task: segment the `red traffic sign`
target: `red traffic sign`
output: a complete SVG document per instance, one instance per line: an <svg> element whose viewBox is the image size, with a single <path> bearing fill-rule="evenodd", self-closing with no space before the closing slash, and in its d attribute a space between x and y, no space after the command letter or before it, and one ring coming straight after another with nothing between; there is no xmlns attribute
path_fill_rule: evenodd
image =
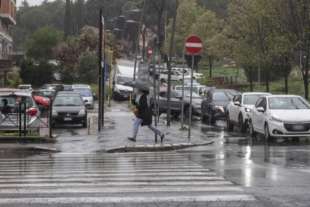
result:
<svg viewBox="0 0 310 207"><path fill-rule="evenodd" d="M203 47L203 44L201 40L198 36L194 35L191 36L186 39L185 45L186 51L189 55L196 55L200 53Z"/></svg>

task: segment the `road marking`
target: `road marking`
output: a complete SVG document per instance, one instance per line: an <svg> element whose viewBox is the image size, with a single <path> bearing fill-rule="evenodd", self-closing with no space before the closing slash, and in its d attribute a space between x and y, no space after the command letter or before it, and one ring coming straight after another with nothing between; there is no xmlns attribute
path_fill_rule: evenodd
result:
<svg viewBox="0 0 310 207"><path fill-rule="evenodd" d="M148 203L171 202L183 203L188 202L210 202L233 201L239 201L237 202L246 201L255 201L255 197L248 195L244 195L233 194L229 195L212 195L194 196L196 195L190 196L169 196L155 197L157 196L151 197L138 197L132 196L128 197L124 196L120 197L73 197L57 198L53 197L47 198L39 198L35 197L31 198L11 198L13 199L8 198L0 199L0 204L25 204L29 205L38 204L94 204L120 203Z"/></svg>
<svg viewBox="0 0 310 207"><path fill-rule="evenodd" d="M123 182L115 182L93 183L41 183L35 184L37 183L25 184L16 184L18 183L11 184L5 183L7 184L0 184L0 188L2 189L7 188L12 188L17 189L26 188L30 190L29 188L46 188L51 187L49 188L55 187L59 188L66 187L70 187L74 188L79 187L99 187L120 186L133 186L138 187L147 185L152 186L184 186L189 185L189 181L172 181L174 182L159 181L153 182L155 181L145 181L125 182L121 181ZM217 181L210 181L206 182L196 181L191 181L190 184L192 186L221 186L232 185L231 181L219 180Z"/></svg>

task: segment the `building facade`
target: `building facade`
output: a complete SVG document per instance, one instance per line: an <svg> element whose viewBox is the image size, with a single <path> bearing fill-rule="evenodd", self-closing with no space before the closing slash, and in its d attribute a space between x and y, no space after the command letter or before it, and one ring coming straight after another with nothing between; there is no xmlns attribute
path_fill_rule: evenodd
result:
<svg viewBox="0 0 310 207"><path fill-rule="evenodd" d="M6 85L6 80L7 74L11 69L13 66L13 40L9 32L9 27L15 25L16 23L16 0L0 0L0 86L3 86L2 87Z"/></svg>

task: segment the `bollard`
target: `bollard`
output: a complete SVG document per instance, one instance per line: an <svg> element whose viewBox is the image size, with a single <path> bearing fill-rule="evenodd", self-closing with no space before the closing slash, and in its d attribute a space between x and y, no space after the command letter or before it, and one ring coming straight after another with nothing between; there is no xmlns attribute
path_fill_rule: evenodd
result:
<svg viewBox="0 0 310 207"><path fill-rule="evenodd" d="M90 135L90 127L91 123L90 122L90 117L88 117L87 121L88 135Z"/></svg>

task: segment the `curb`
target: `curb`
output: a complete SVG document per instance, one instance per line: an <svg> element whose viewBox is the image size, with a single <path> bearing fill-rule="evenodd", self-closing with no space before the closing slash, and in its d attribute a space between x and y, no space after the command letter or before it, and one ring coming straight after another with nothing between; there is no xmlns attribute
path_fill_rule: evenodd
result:
<svg viewBox="0 0 310 207"><path fill-rule="evenodd" d="M57 140L53 138L37 137L20 137L22 138L16 137L1 137L0 140L0 144L3 143L35 143L56 143L57 141Z"/></svg>
<svg viewBox="0 0 310 207"><path fill-rule="evenodd" d="M162 144L146 145L126 146L115 148L105 150L104 152L109 153L118 153L137 152L151 152L164 151L168 151L179 150L193 147L204 146L210 145L214 143L214 141L209 141L211 142L207 142L198 144L189 143L171 144ZM96 152L101 152L99 151L98 151Z"/></svg>

